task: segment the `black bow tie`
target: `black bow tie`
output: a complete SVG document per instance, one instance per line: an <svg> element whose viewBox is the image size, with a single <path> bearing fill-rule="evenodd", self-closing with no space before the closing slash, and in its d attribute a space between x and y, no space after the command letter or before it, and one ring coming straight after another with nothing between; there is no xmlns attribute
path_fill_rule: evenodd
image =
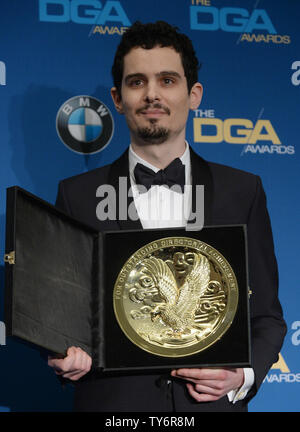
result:
<svg viewBox="0 0 300 432"><path fill-rule="evenodd" d="M174 185L180 185L182 193L184 189L185 179L185 167L179 158L175 158L165 169L158 171L156 174L154 171L140 163L137 163L134 170L134 174L136 181L137 185L144 185L148 191L152 185L166 185L171 188Z"/></svg>

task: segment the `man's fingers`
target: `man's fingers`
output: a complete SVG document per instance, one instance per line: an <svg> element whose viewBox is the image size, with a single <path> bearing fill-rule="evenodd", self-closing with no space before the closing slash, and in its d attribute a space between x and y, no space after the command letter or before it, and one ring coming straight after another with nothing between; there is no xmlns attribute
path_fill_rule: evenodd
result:
<svg viewBox="0 0 300 432"><path fill-rule="evenodd" d="M83 350L82 352L81 361L81 365L80 369L85 373L89 372L91 368L92 364L92 360L90 356L86 353Z"/></svg>
<svg viewBox="0 0 300 432"><path fill-rule="evenodd" d="M63 363L64 365L63 360L65 359L49 358L48 361L48 366L52 367L53 368L57 371L62 371Z"/></svg>
<svg viewBox="0 0 300 432"><path fill-rule="evenodd" d="M184 369L180 369L173 371L172 371L171 375L175 377L188 379L193 382L195 382L198 380L220 380L225 379L226 370L222 369L216 369L210 368L212 369L204 368L200 369L186 368Z"/></svg>
<svg viewBox="0 0 300 432"><path fill-rule="evenodd" d="M84 368L84 359L86 355L86 354L81 348L77 347L70 347L67 351L67 355L63 361L63 367L62 369L66 372L80 370Z"/></svg>
<svg viewBox="0 0 300 432"><path fill-rule="evenodd" d="M220 380L203 380L188 378L184 378L184 380L194 384L194 387L201 392L204 391L205 393L208 389L212 390L212 394L217 394L221 392L225 391L224 381ZM207 390L201 390L200 387L201 385L202 387Z"/></svg>
<svg viewBox="0 0 300 432"><path fill-rule="evenodd" d="M74 379L74 377L80 377L87 373L90 370L92 363L91 357L84 351L78 347L70 347L67 351L67 356L63 359L48 358L48 366L53 367L57 375L61 375L67 378Z"/></svg>
<svg viewBox="0 0 300 432"><path fill-rule="evenodd" d="M67 378L73 381L75 381L79 379L86 374L86 372L81 370L77 370L79 371L76 371L65 373L61 376L64 378Z"/></svg>
<svg viewBox="0 0 300 432"><path fill-rule="evenodd" d="M219 389L218 386L215 387L203 385L201 382L201 384L197 384L193 386L196 392L201 393L209 394L215 396L219 397L223 396L224 392L224 390L220 385Z"/></svg>
<svg viewBox="0 0 300 432"><path fill-rule="evenodd" d="M172 376L182 379L188 382L187 387L190 395L196 400L200 402L216 400L226 395L229 391L238 389L243 385L244 379L244 372L242 368L232 369L228 368L224 369L204 368L195 369L182 368L184 369L173 370L171 373Z"/></svg>
<svg viewBox="0 0 300 432"><path fill-rule="evenodd" d="M220 396L211 395L213 394L201 393L197 392L193 384L188 383L187 386L188 391L191 396L192 397L198 402L207 402L214 401L220 398L218 397Z"/></svg>
<svg viewBox="0 0 300 432"><path fill-rule="evenodd" d="M75 381L79 379L87 373L88 373L91 367L92 363L91 357L89 356L83 351L79 349L75 354L74 362L72 366L76 369L69 371L71 372L62 373L62 376L69 379L73 381Z"/></svg>

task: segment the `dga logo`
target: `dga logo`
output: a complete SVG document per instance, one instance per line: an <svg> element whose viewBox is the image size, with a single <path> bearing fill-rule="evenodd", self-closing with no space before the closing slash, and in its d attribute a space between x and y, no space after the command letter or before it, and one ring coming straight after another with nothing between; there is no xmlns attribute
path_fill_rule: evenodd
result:
<svg viewBox="0 0 300 432"><path fill-rule="evenodd" d="M6 85L6 66L4 62L2 61L0 61L0 85Z"/></svg>
<svg viewBox="0 0 300 432"><path fill-rule="evenodd" d="M278 362L274 364L273 365L269 374L265 377L264 382L267 383L271 383L275 382L279 383L283 382L290 383L300 382L300 373L291 373L291 372L281 353L280 352ZM273 373L271 372L275 370L279 370L281 372L279 373Z"/></svg>
<svg viewBox="0 0 300 432"><path fill-rule="evenodd" d="M294 321L292 324L292 330L296 330L295 331L292 336L291 341L294 346L296 346L300 345L300 321Z"/></svg>
<svg viewBox="0 0 300 432"><path fill-rule="evenodd" d="M237 118L230 118L223 120L215 117L214 109L198 109L194 111L196 117L193 119L194 133L194 142L203 143L220 143L225 142L229 144L240 144L244 145L242 153L253 153L288 154L295 154L294 146L286 146L282 144L270 120L259 118L255 123L249 119ZM263 109L259 116L260 117L263 111Z"/></svg>
<svg viewBox="0 0 300 432"><path fill-rule="evenodd" d="M73 22L77 24L85 24L94 25L92 33L107 34L123 34L131 24L120 1L111 1L101 2L97 0L39 0L39 20L45 22L58 22L60 23ZM114 23L114 26L108 26L107 23Z"/></svg>
<svg viewBox="0 0 300 432"><path fill-rule="evenodd" d="M83 154L89 154L96 153L104 149L109 143L112 137L114 128L113 118L108 108L100 101L94 97L86 96L76 96L66 101L59 109L56 120L56 126L59 136L64 144L69 148L75 152Z"/></svg>
<svg viewBox="0 0 300 432"><path fill-rule="evenodd" d="M286 35L282 36L278 34L266 10L262 9L254 9L250 13L247 9L238 7L225 7L219 8L211 6L211 0L191 0L190 11L190 25L192 30L213 31L221 30L227 32L233 32L241 34L240 40L250 42L281 43L290 44L290 37ZM266 32L261 34L261 31ZM252 33L258 31L259 33Z"/></svg>
<svg viewBox="0 0 300 432"><path fill-rule="evenodd" d="M291 69L296 71L292 74L291 80L292 84L296 86L300 85L300 61L294 61L292 64Z"/></svg>

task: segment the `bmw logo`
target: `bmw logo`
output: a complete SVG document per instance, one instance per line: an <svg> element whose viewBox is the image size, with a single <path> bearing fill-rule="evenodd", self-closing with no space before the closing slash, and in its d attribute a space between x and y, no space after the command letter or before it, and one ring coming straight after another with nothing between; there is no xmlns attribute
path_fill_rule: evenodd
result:
<svg viewBox="0 0 300 432"><path fill-rule="evenodd" d="M58 111L56 121L57 132L61 140L67 147L75 152L82 154L91 154L96 153L104 149L109 143L113 135L114 125L112 114L105 104L93 97L87 96L75 96L64 103Z"/></svg>

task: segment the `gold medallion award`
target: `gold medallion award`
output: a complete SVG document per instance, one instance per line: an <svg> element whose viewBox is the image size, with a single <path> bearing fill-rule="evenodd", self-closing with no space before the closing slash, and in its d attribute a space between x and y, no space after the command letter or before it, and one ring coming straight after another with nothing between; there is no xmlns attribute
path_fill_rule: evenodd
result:
<svg viewBox="0 0 300 432"><path fill-rule="evenodd" d="M238 299L238 287L235 275L229 263L216 249L201 241L186 237L171 237L160 239L149 243L135 252L127 261L122 268L115 283L113 295L114 309L117 320L125 335L135 344L146 351L153 354L166 357L181 357L191 355L206 349L220 339L229 328L233 320L237 309Z"/></svg>

